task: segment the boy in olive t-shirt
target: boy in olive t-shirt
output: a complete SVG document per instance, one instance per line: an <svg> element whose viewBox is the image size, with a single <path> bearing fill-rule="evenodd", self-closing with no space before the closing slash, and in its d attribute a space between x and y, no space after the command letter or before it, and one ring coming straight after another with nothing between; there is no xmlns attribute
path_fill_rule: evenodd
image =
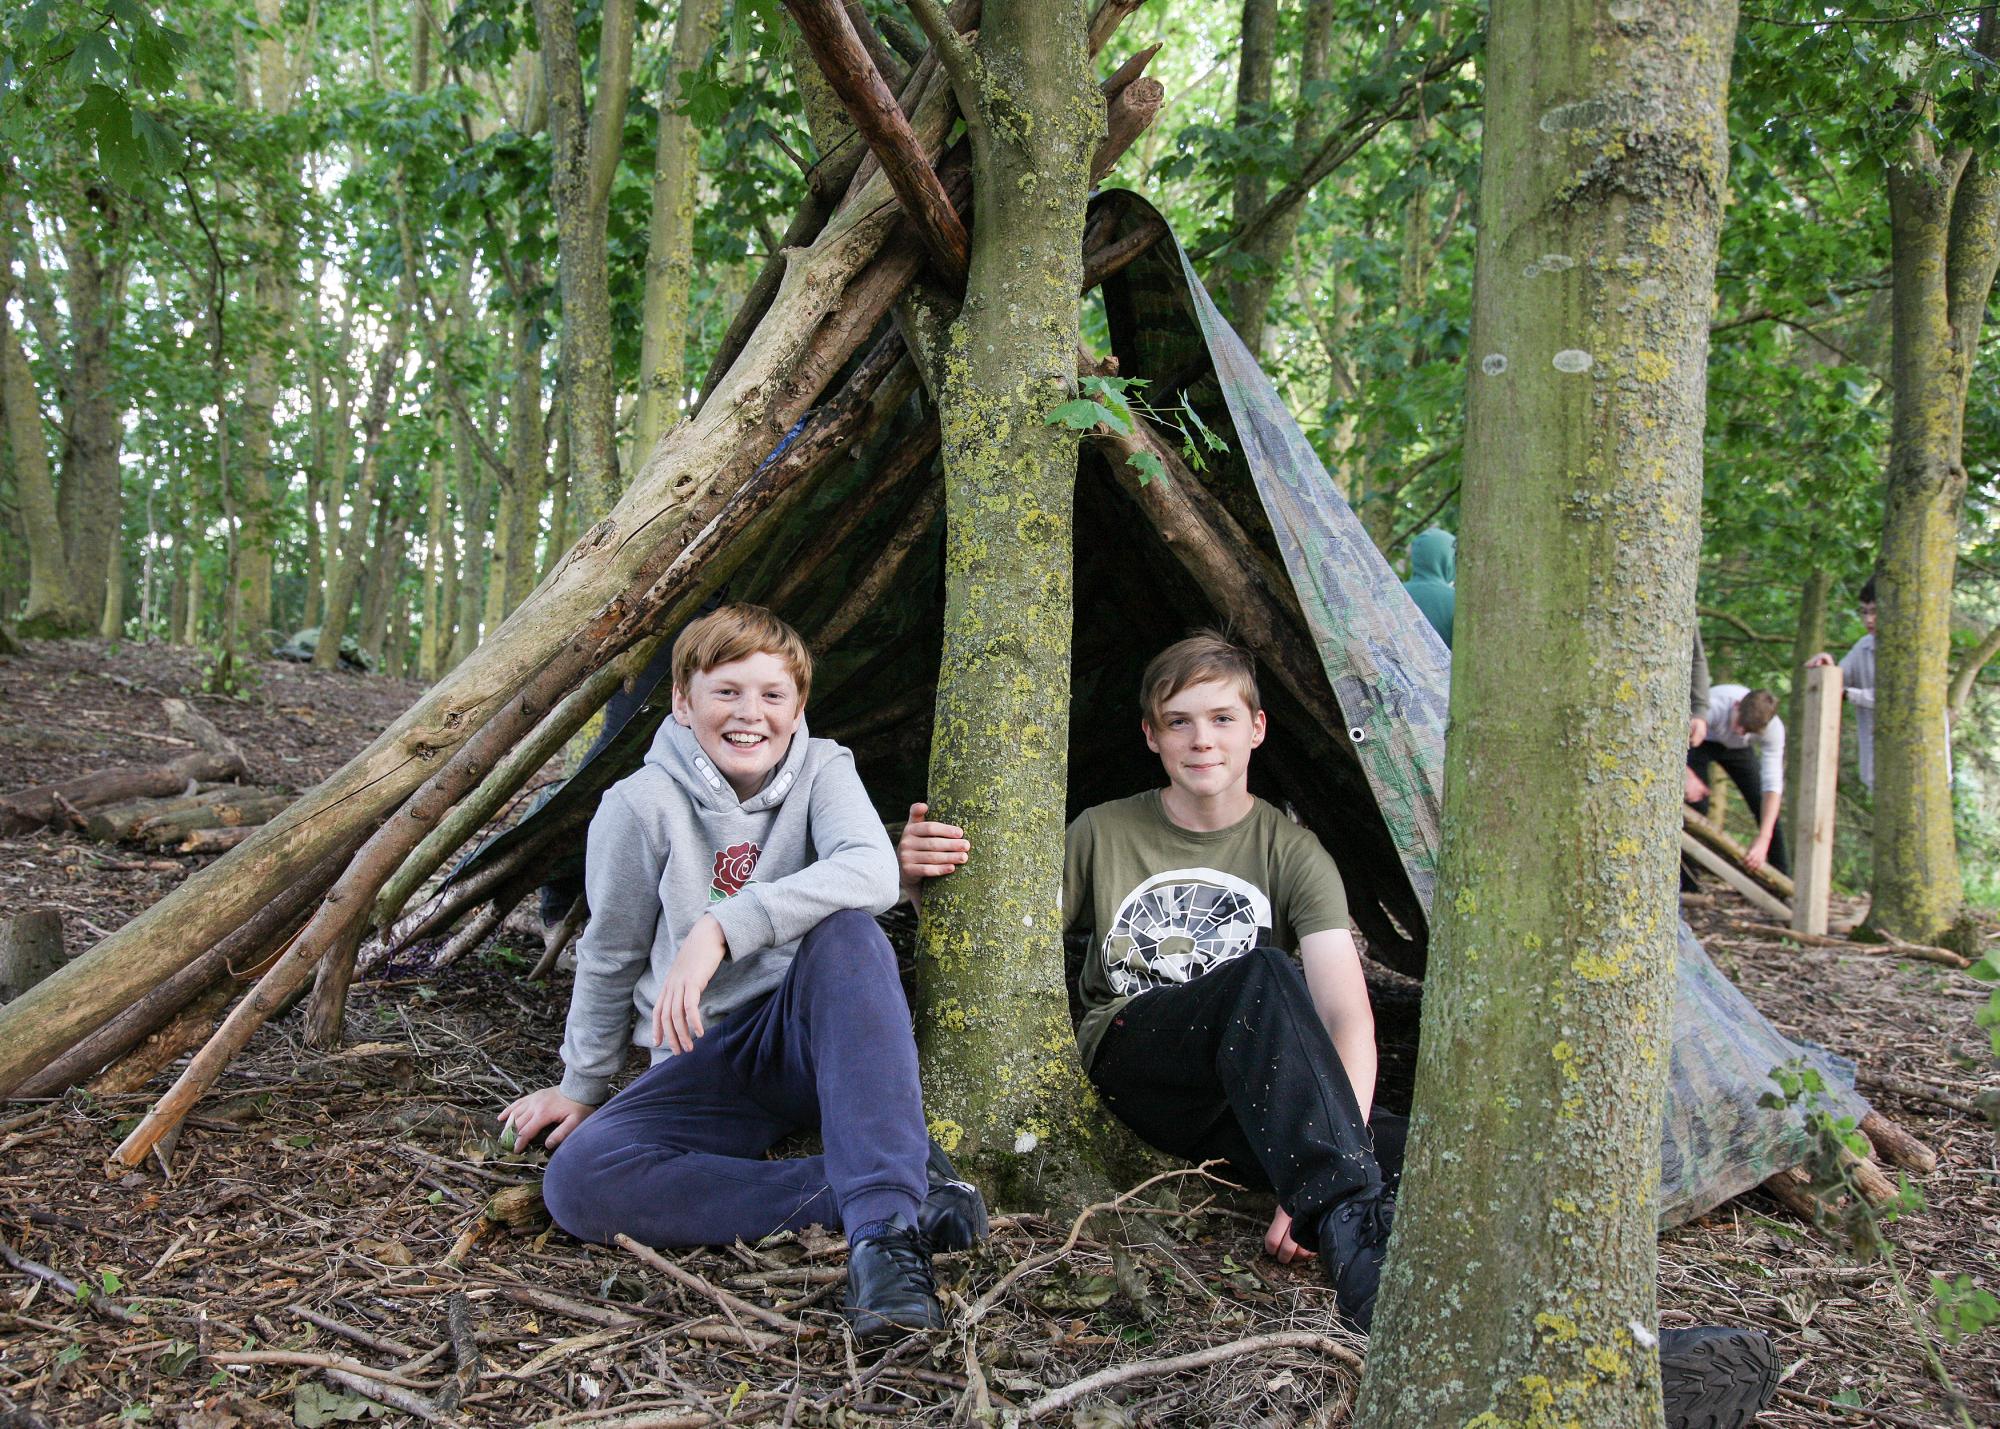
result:
<svg viewBox="0 0 2000 1429"><path fill-rule="evenodd" d="M1076 983L1079 1052L1090 1079L1112 1112L1158 1149L1193 1160L1224 1158L1240 1176L1275 1189L1280 1207L1265 1244L1283 1260L1315 1247L1343 1314L1365 1330L1370 1322L1393 1210L1368 1124L1377 1061L1372 1013L1337 868L1313 835L1247 791L1248 763L1266 728L1249 655L1216 635L1200 634L1155 657L1142 682L1142 731L1164 765L1169 787L1087 809L1067 830L1063 912L1065 932L1088 942ZM950 872L970 855L961 829L926 821L927 807L916 805L898 847L904 891L913 898L924 879Z"/></svg>

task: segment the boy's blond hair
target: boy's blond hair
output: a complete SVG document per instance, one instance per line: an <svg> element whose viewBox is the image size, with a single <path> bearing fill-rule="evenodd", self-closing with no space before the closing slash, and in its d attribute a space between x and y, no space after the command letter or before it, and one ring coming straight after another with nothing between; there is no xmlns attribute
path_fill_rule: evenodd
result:
<svg viewBox="0 0 2000 1429"><path fill-rule="evenodd" d="M1158 729L1162 710L1167 700L1188 686L1213 680L1228 681L1253 713L1261 708L1254 661L1248 652L1216 631L1205 628L1158 653L1147 666L1142 676L1140 695L1142 718L1149 728Z"/></svg>
<svg viewBox="0 0 2000 1429"><path fill-rule="evenodd" d="M758 653L770 653L782 661L793 678L802 708L810 689L813 667L811 654L799 633L763 606L733 602L690 623L675 640L672 659L672 680L675 690L688 693L693 676Z"/></svg>
<svg viewBox="0 0 2000 1429"><path fill-rule="evenodd" d="M1738 705L1736 713L1737 722L1746 736L1758 734L1768 726L1778 709L1776 697L1768 690L1757 689L1747 692Z"/></svg>

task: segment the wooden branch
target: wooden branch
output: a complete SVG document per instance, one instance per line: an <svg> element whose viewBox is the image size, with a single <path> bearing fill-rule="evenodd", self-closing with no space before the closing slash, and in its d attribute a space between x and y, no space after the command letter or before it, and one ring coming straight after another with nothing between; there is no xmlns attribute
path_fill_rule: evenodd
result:
<svg viewBox="0 0 2000 1429"><path fill-rule="evenodd" d="M237 989L227 978L210 986L161 1028L151 1034L89 1082L87 1089L94 1095L103 1096L139 1090L182 1055L205 1041L227 1008Z"/></svg>
<svg viewBox="0 0 2000 1429"><path fill-rule="evenodd" d="M1174 1356L1112 1366L1044 1395L1021 1412L1026 1420L1038 1419L1067 1408L1088 1395L1135 1380L1173 1374L1279 1350L1309 1350L1339 1361L1358 1372L1363 1368L1363 1358L1352 1347L1326 1334L1312 1331L1279 1331L1245 1337L1232 1342Z"/></svg>
<svg viewBox="0 0 2000 1429"><path fill-rule="evenodd" d="M542 956L527 976L528 981L537 981L551 974L563 952L575 938L589 915L587 900L580 892L572 901L571 906L557 925L545 938Z"/></svg>
<svg viewBox="0 0 2000 1429"><path fill-rule="evenodd" d="M787 0L787 5L822 73L872 150L939 272L953 285L962 289L969 263L970 239L898 102L868 54L839 0Z"/></svg>
<svg viewBox="0 0 2000 1429"><path fill-rule="evenodd" d="M53 1286L73 1304L82 1302L92 1313L129 1325L144 1324L143 1320L117 1301L101 1293L85 1294L77 1283L46 1266L22 1256L4 1238L0 1238L0 1259L15 1270Z"/></svg>
<svg viewBox="0 0 2000 1429"><path fill-rule="evenodd" d="M1144 73L1163 46L1157 43L1136 52L1128 58L1103 81L1100 87L1107 99L1114 98Z"/></svg>
<svg viewBox="0 0 2000 1429"><path fill-rule="evenodd" d="M900 574L903 565L916 545L930 530L944 504L945 488L941 479L925 486L905 513L899 527L877 557L873 565L814 636L813 649L820 654L837 645L878 602ZM939 429L935 419L926 425L934 451Z"/></svg>
<svg viewBox="0 0 2000 1429"><path fill-rule="evenodd" d="M1164 103L1165 87L1157 79L1137 78L1119 90L1107 107L1107 132L1094 152L1091 170L1093 184L1101 180L1115 165L1118 158L1156 119Z"/></svg>
<svg viewBox="0 0 2000 1429"><path fill-rule="evenodd" d="M183 794L191 784L217 782L239 778L246 772L242 756L197 749L160 765L101 771L60 782L27 789L0 799L0 836L11 836L65 820L65 805L82 810L135 799Z"/></svg>
<svg viewBox="0 0 2000 1429"><path fill-rule="evenodd" d="M1762 1184L1762 1188L1795 1214L1810 1224L1819 1225L1826 1213L1826 1209L1811 1189L1810 1178L1801 1170L1795 1167L1783 1170L1766 1179Z"/></svg>
<svg viewBox="0 0 2000 1429"><path fill-rule="evenodd" d="M1791 908L1769 892L1735 864L1683 831L1680 838L1682 852L1701 866L1722 879L1761 912L1787 922L1791 919Z"/></svg>
<svg viewBox="0 0 2000 1429"><path fill-rule="evenodd" d="M1795 637L1790 634L1771 634L1760 631L1738 616L1718 608L1707 606L1697 606L1697 614L1702 617L1721 621L1736 628L1747 639L1762 643L1791 644Z"/></svg>
<svg viewBox="0 0 2000 1429"><path fill-rule="evenodd" d="M185 701L170 697L161 702L171 728L184 737L194 742L198 748L222 760L243 764L248 763L239 746Z"/></svg>
<svg viewBox="0 0 2000 1429"><path fill-rule="evenodd" d="M614 1236L614 1242L649 1266L683 1287L712 1299L728 1313L746 1315L764 1324L800 1339L818 1338L824 1333L820 1328L807 1325L775 1311L743 1299L675 1263L624 1233Z"/></svg>
<svg viewBox="0 0 2000 1429"><path fill-rule="evenodd" d="M2000 622L1996 622L1986 633L1951 677L1947 701L1948 714L1955 721L1962 717L1972 690L1980 673L2000 652Z"/></svg>
<svg viewBox="0 0 2000 1429"><path fill-rule="evenodd" d="M1880 1111L1872 1109L1859 1123L1859 1130L1867 1137L1878 1155L1900 1167L1918 1174L1929 1174L1937 1169L1940 1160L1935 1150Z"/></svg>
<svg viewBox="0 0 2000 1429"><path fill-rule="evenodd" d="M1683 828L1685 832L1736 866L1739 871L1756 882L1775 897L1789 902L1795 897L1796 891L1793 879L1767 863L1757 870L1750 870L1745 862L1746 850L1714 821L1706 818L1690 806L1683 804Z"/></svg>
<svg viewBox="0 0 2000 1429"><path fill-rule="evenodd" d="M1152 249L1169 231L1164 221L1150 216L1131 232L1096 251L1086 254L1083 290L1087 292L1097 287Z"/></svg>
<svg viewBox="0 0 2000 1429"><path fill-rule="evenodd" d="M1866 942L1824 934L1814 934L1787 927L1779 927L1732 918L1732 925L1743 931L1774 939L1788 939L1803 945L1829 948L1881 957L1903 957L1963 970L1970 966L1969 960L1949 949L1894 940L1881 943Z"/></svg>

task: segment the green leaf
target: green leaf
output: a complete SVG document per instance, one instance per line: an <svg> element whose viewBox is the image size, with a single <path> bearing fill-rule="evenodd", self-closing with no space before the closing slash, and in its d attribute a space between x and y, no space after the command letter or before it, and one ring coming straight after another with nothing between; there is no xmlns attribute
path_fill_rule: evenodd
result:
<svg viewBox="0 0 2000 1429"><path fill-rule="evenodd" d="M143 150L134 133L130 106L123 94L106 86L93 84L88 87L73 116L79 141L96 152L99 166L106 176L121 184L133 183L143 176Z"/></svg>
<svg viewBox="0 0 2000 1429"><path fill-rule="evenodd" d="M1152 480L1167 481L1167 473L1163 463L1157 455L1149 450L1141 450L1131 453L1127 458L1127 464L1138 473L1142 485L1149 484Z"/></svg>
<svg viewBox="0 0 2000 1429"><path fill-rule="evenodd" d="M1078 432L1093 431L1101 422L1122 434L1130 431L1129 420L1121 428L1117 415L1101 403L1085 398L1077 398L1059 405L1047 418L1048 425L1059 425Z"/></svg>

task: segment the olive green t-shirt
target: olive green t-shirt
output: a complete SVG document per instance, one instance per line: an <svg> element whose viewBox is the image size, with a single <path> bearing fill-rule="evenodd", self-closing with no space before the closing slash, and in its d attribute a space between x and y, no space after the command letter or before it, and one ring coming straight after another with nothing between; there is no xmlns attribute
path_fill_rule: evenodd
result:
<svg viewBox="0 0 2000 1429"><path fill-rule="evenodd" d="M1314 835L1260 798L1244 818L1225 829L1203 833L1182 828L1168 819L1156 790L1087 809L1067 829L1063 904L1064 932L1089 934L1077 987L1082 1010L1076 1033L1083 1065L1090 1067L1103 1033L1125 1001L1152 988L1185 983L1261 945L1294 951L1304 936L1350 926L1344 890L1337 868Z"/></svg>

